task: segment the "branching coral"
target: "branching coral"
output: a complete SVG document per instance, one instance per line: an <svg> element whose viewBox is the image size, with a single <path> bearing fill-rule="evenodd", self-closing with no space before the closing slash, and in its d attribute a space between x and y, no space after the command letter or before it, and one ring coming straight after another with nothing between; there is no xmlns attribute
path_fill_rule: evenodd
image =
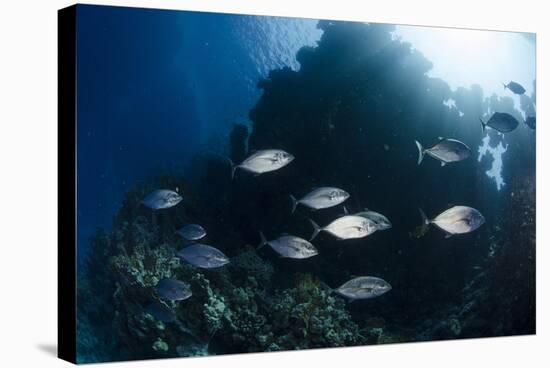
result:
<svg viewBox="0 0 550 368"><path fill-rule="evenodd" d="M331 295L331 291L321 285L320 281L308 274L298 276L295 288L283 291L277 299L274 308L274 327L278 333L284 329L288 332L277 341L277 345L290 348L287 344L291 343L294 348L305 348L329 346L346 346L364 343L364 339L358 332L358 326L354 323L346 310L344 301Z"/></svg>
<svg viewBox="0 0 550 368"><path fill-rule="evenodd" d="M173 270L179 266L179 259L174 256L174 250L169 246L165 244L155 248L145 247L141 245L135 247L130 255L118 255L111 258L111 265L115 271L124 279L126 284L133 287L138 286L144 288L155 286L161 279L171 277Z"/></svg>

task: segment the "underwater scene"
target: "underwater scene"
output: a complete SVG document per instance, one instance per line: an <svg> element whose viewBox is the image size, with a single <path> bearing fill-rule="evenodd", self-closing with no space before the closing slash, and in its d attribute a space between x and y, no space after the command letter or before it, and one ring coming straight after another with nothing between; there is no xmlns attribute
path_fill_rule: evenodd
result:
<svg viewBox="0 0 550 368"><path fill-rule="evenodd" d="M77 5L77 361L81 363L198 356L535 334L536 134L535 34L293 18Z"/></svg>

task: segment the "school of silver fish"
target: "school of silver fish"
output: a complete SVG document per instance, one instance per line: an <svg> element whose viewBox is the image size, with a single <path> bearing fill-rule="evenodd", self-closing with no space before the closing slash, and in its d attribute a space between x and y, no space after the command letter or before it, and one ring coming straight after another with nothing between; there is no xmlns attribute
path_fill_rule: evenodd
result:
<svg viewBox="0 0 550 368"><path fill-rule="evenodd" d="M309 219L314 231L309 240L289 234L282 234L268 241L261 230L259 250L266 244L282 258L297 259L307 259L319 254L318 250L311 242L322 232L329 233L338 240L361 239L376 232L393 228L390 220L382 214L368 209L352 214L344 207L344 214L336 218L325 226L319 226L314 220ZM188 244L176 253L179 258L197 268L208 269L218 268L230 263L230 259L220 250L212 246L195 242L207 237L207 232L200 224L184 224L177 232ZM422 209L419 209L423 222L418 229L418 237L423 236L432 225L445 232L445 238L474 231L485 223L485 217L476 209L462 204L447 209L432 219L428 218ZM144 310L160 321L169 322L175 320L175 313L163 300L173 302L186 300L192 296L190 285L180 280L167 278L159 281L154 289L158 298L146 306ZM239 169L255 176L279 170L291 163L295 158L292 154L280 149L266 149L255 151L238 165L231 163L231 178L235 177L235 172ZM438 142L429 148L424 148L420 142L415 140L418 151L417 165L420 165L426 155L438 160L442 166L464 160L471 156L471 149L464 143L456 139L439 137ZM351 279L332 291L350 301L375 298L385 294L392 289L391 285L381 278L373 276L359 276ZM290 194L292 215L300 205L312 211L327 209L343 204L351 196L347 191L334 187L318 187L298 199ZM175 206L184 200L178 190L160 189L149 193L141 202L153 211L165 210ZM516 129L519 123L512 115L495 111L485 123L480 117L483 132L488 127L502 133L508 133ZM518 95L524 94L525 90L519 83L511 81L503 87ZM535 126L530 120L528 126Z"/></svg>

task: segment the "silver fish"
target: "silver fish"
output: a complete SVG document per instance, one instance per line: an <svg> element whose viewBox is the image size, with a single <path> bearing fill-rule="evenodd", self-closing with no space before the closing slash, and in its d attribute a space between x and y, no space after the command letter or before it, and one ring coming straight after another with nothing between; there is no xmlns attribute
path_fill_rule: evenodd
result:
<svg viewBox="0 0 550 368"><path fill-rule="evenodd" d="M192 296L190 285L184 282L174 279L161 279L154 288L157 294L164 299L174 301L184 300Z"/></svg>
<svg viewBox="0 0 550 368"><path fill-rule="evenodd" d="M346 239L353 239L366 237L376 231L376 224L371 220L360 216L352 215L346 215L335 220L328 225L322 228L310 219L310 221L314 229L313 233L310 239L311 242L322 230L330 233L339 239L345 240Z"/></svg>
<svg viewBox="0 0 550 368"><path fill-rule="evenodd" d="M471 153L470 148L464 143L454 139L448 139L439 137L440 141L431 148L425 149L423 147L419 142L415 140L419 153L417 164L420 165L423 160L425 154L426 154L440 161L442 166L448 163L460 161L469 157Z"/></svg>
<svg viewBox="0 0 550 368"><path fill-rule="evenodd" d="M482 127L482 131L484 132L487 126L492 128L502 133L507 133L512 131L516 129L519 124L518 120L511 115L507 113L495 112L491 117L486 123L480 118L480 120Z"/></svg>
<svg viewBox="0 0 550 368"><path fill-rule="evenodd" d="M346 282L334 291L340 295L351 300L369 299L381 296L392 289L391 285L383 279L370 276L361 276L363 277L358 277Z"/></svg>
<svg viewBox="0 0 550 368"><path fill-rule="evenodd" d="M213 268L217 268L229 263L228 257L221 251L211 246L197 243L198 244L193 244L186 247L177 252L177 256L181 258L196 267L209 269Z"/></svg>
<svg viewBox="0 0 550 368"><path fill-rule="evenodd" d="M142 202L144 205L154 210L165 209L170 208L177 205L183 198L176 192L171 190L163 189L160 190L156 190L151 193L144 198Z"/></svg>
<svg viewBox="0 0 550 368"><path fill-rule="evenodd" d="M172 309L171 309L162 303L158 301L153 301L145 307L145 312L151 315L156 319L163 322L173 322L176 316Z"/></svg>
<svg viewBox="0 0 550 368"><path fill-rule="evenodd" d="M508 84L504 84L503 82L504 89L508 89L514 93L515 94L521 95L525 93L526 91L523 86L516 82L512 81L511 80Z"/></svg>
<svg viewBox="0 0 550 368"><path fill-rule="evenodd" d="M371 220L375 223L377 230L385 230L389 229L393 226L392 225L388 218L385 216L379 213L365 208L364 211L356 213L355 215L358 216L364 217Z"/></svg>
<svg viewBox="0 0 550 368"><path fill-rule="evenodd" d="M292 235L283 235L273 240L268 241L262 232L260 232L261 239L261 243L258 249L267 244L268 245L284 258L303 259L317 255L318 253L317 249L312 244L306 240Z"/></svg>
<svg viewBox="0 0 550 368"><path fill-rule="evenodd" d="M242 169L257 175L277 170L287 165L294 160L294 156L291 154L282 150L274 149L269 149L265 150L260 150L255 152L240 164L232 166L232 178L237 169Z"/></svg>
<svg viewBox="0 0 550 368"><path fill-rule="evenodd" d="M178 230L177 233L181 236L186 240L191 241L196 241L202 239L205 235L206 237L206 232L204 228L200 225L196 224L187 224Z"/></svg>
<svg viewBox="0 0 550 368"><path fill-rule="evenodd" d="M471 232L475 230L485 223L485 220L482 214L476 209L466 206L455 206L445 211L432 220L428 219L424 212L419 208L423 221L421 235L425 234L430 224L435 225L446 233L446 238L456 234L462 234Z"/></svg>
<svg viewBox="0 0 550 368"><path fill-rule="evenodd" d="M335 206L342 203L349 198L350 194L341 189L332 187L323 187L315 189L298 200L292 195L290 197L292 201L292 212L294 212L298 204L301 204L312 209L318 210L319 209L323 209Z"/></svg>

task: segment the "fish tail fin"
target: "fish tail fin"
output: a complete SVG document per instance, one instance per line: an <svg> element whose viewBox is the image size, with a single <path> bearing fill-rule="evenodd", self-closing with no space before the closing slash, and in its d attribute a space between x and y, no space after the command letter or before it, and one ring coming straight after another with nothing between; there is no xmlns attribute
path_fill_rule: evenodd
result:
<svg viewBox="0 0 550 368"><path fill-rule="evenodd" d="M423 211L420 207L419 210L422 220L423 225L429 225L431 222L428 218L424 211Z"/></svg>
<svg viewBox="0 0 550 368"><path fill-rule="evenodd" d="M429 228L429 226L431 222L425 213L421 208L418 208L419 211L422 219L421 229L420 236L422 236L426 234Z"/></svg>
<svg viewBox="0 0 550 368"><path fill-rule="evenodd" d="M415 140L416 145L418 149L419 153L417 164L420 165L423 160L425 152L424 148L423 147L419 142Z"/></svg>
<svg viewBox="0 0 550 368"><path fill-rule="evenodd" d="M485 124L480 116L479 119L479 120L481 124L482 129L482 133L484 133L486 128L485 129L486 123Z"/></svg>
<svg viewBox="0 0 550 368"><path fill-rule="evenodd" d="M231 180L233 180L235 176L235 173L237 169L239 166L234 164L231 160Z"/></svg>
<svg viewBox="0 0 550 368"><path fill-rule="evenodd" d="M267 241L263 232L264 231L259 231L260 237L260 243L257 249L260 249L267 244Z"/></svg>
<svg viewBox="0 0 550 368"><path fill-rule="evenodd" d="M290 195L290 198L292 202L292 207L291 214L294 213L298 204L298 202L294 196L292 195Z"/></svg>
<svg viewBox="0 0 550 368"><path fill-rule="evenodd" d="M322 230L320 226L311 219L309 219L309 220L312 225L314 229L312 235L309 240L310 241L312 241L319 233Z"/></svg>
<svg viewBox="0 0 550 368"><path fill-rule="evenodd" d="M226 159L230 165L231 169L231 180L233 180L235 175L235 172L238 167L238 165L235 165L231 158L227 157L226 158Z"/></svg>
<svg viewBox="0 0 550 368"><path fill-rule="evenodd" d="M324 282L319 280L319 284L324 288L330 293L336 292L335 291L335 290L329 286L329 285Z"/></svg>

